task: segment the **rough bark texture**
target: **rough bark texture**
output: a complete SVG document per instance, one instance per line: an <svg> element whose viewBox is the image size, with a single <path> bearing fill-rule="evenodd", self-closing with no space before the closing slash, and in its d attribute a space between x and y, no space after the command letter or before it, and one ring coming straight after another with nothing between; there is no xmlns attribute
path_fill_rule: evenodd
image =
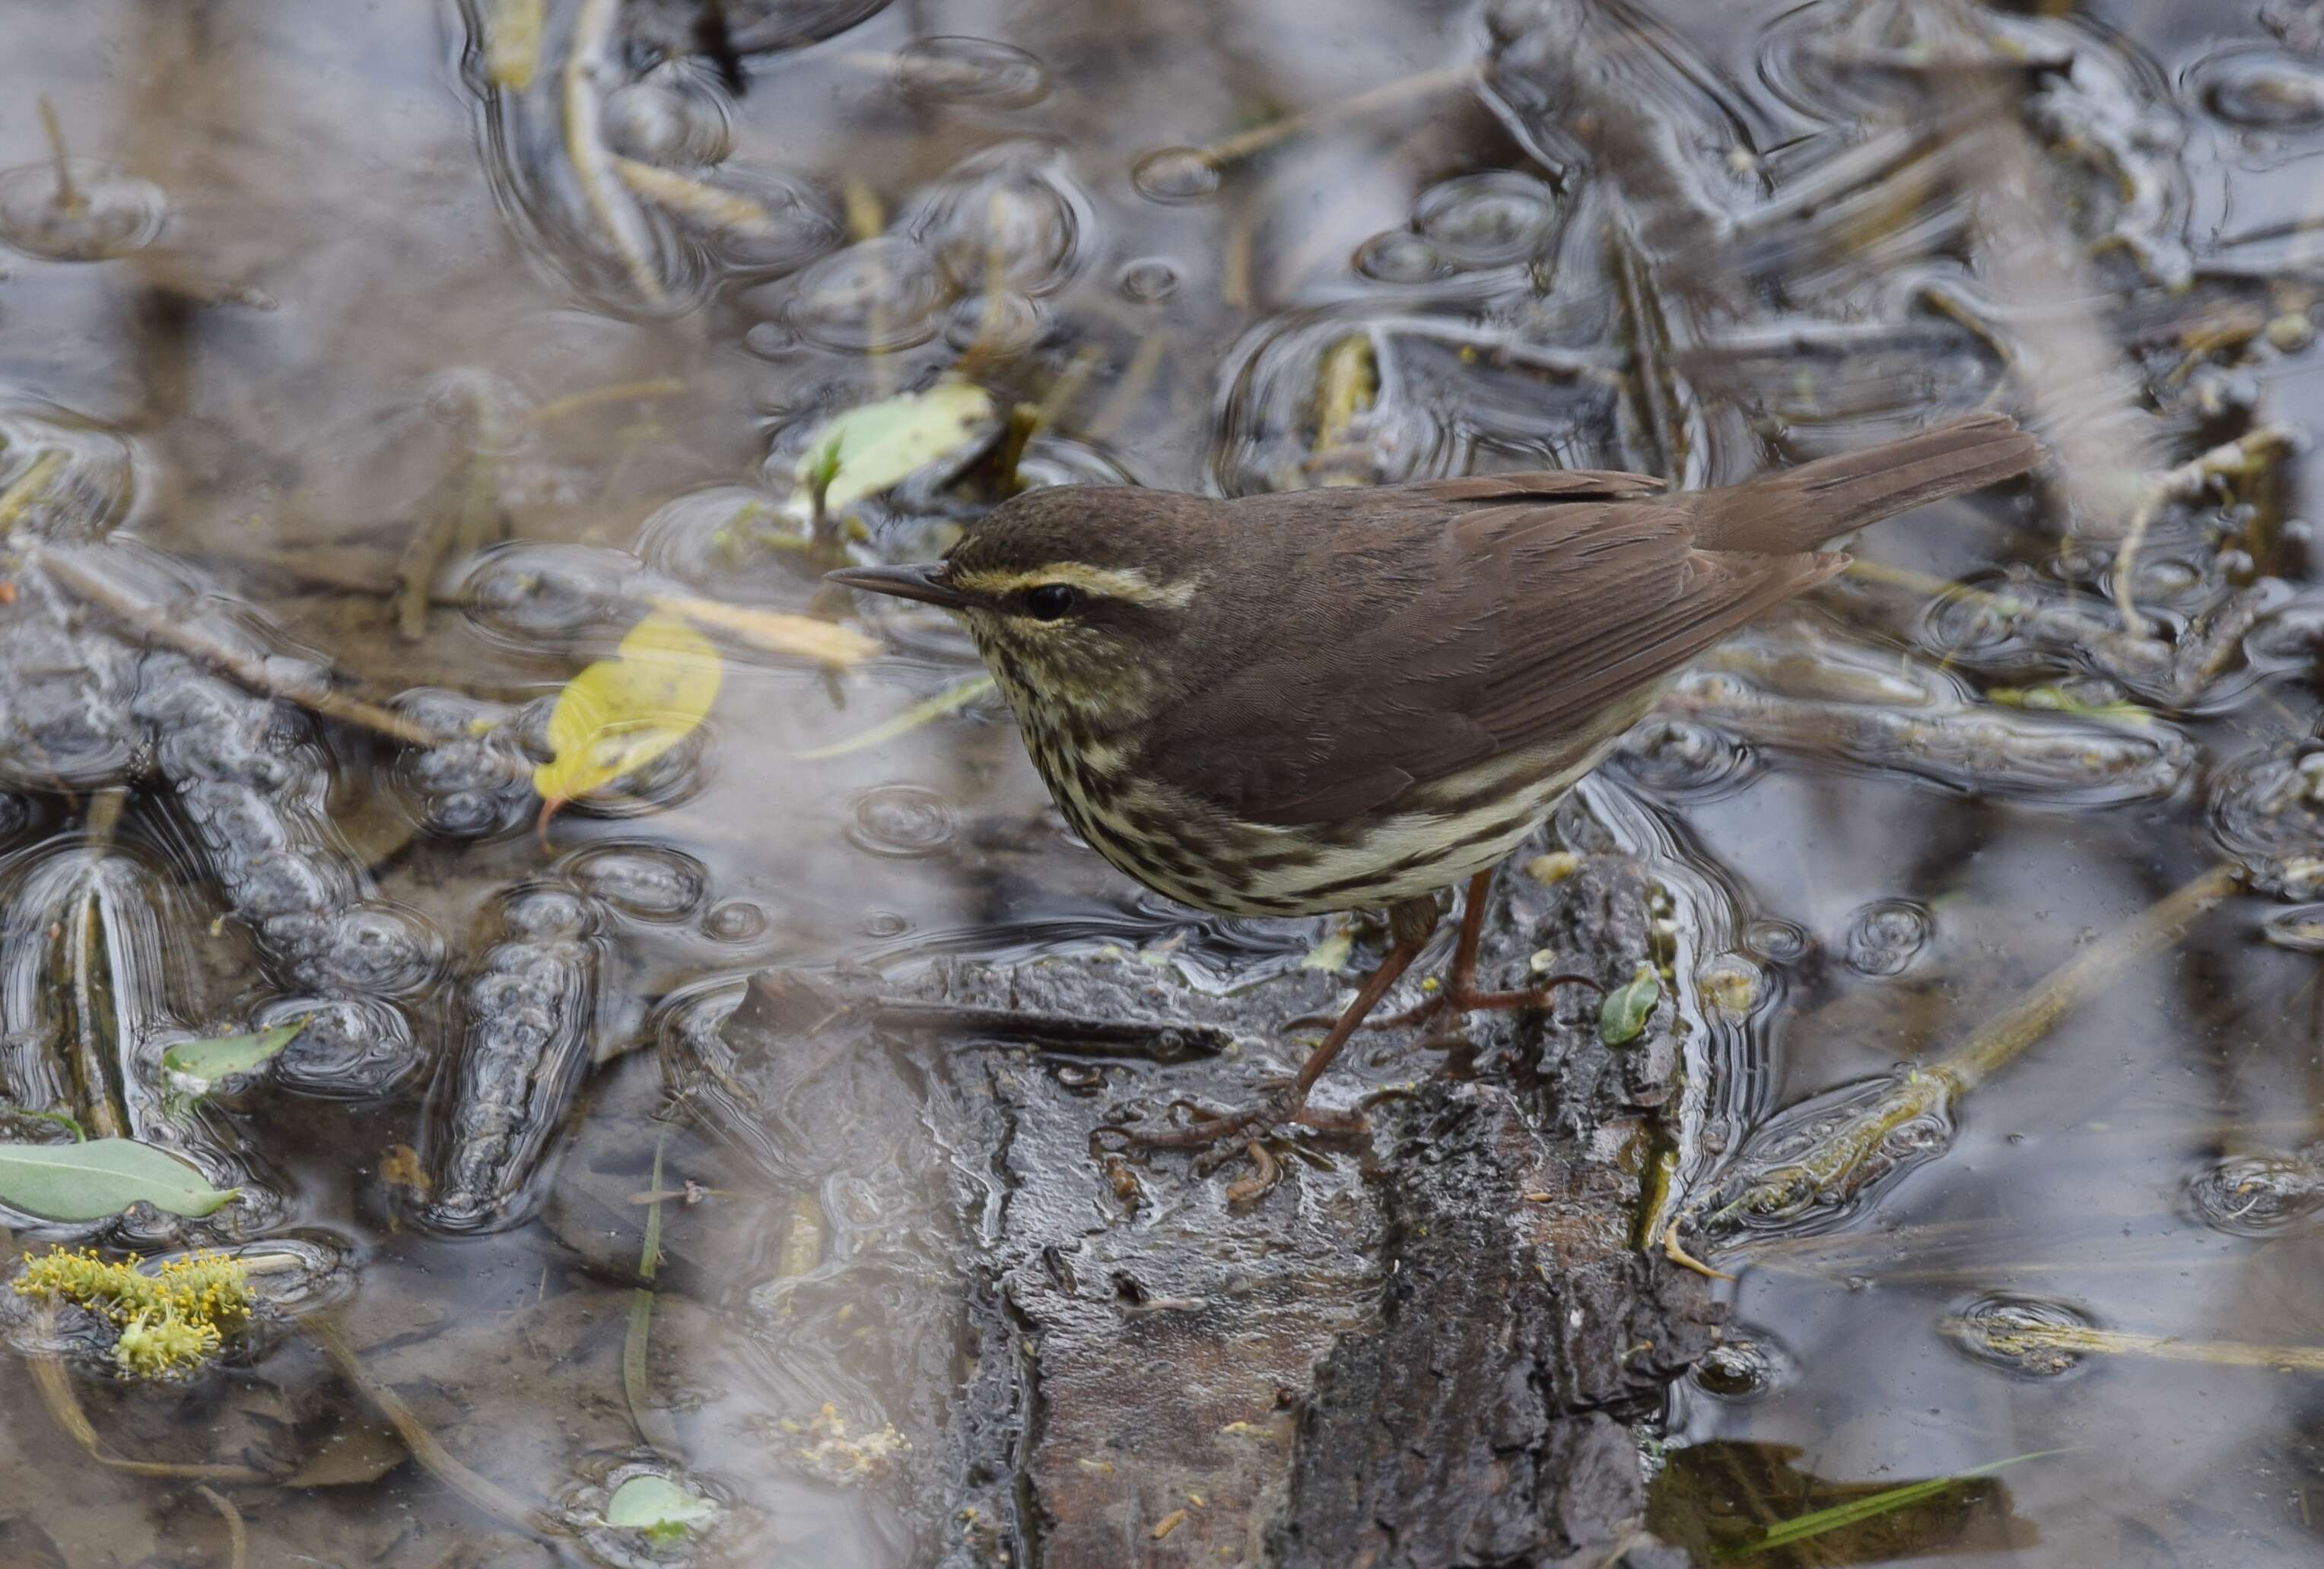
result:
<svg viewBox="0 0 2324 1569"><path fill-rule="evenodd" d="M927 1524L930 1558L1076 1569L1150 1564L1517 1565L1683 1563L1644 1533L1640 1471L1630 1427L1716 1334L1706 1283L1632 1246L1652 1107L1666 1099L1678 1059L1663 1015L1637 1044L1609 1050L1596 1039L1594 996L1569 992L1553 1014L1476 1023L1448 1074L1403 1031L1364 1039L1324 1087L1327 1105L1369 1111L1363 1135L1268 1143L1281 1178L1261 1192L1245 1156L1212 1174L1185 1155L1122 1151L1119 1129L1166 1122L1176 1104L1239 1105L1305 1049L1285 1041L1282 1021L1334 1005L1345 979L1302 970L1225 997L1130 956L1086 956L1001 967L942 959L908 978L767 974L725 1030L728 1055L696 1083L706 1106L745 1148L814 1110L805 1075L848 1082L855 1118L867 1094L889 1104L872 1121L925 1128L924 1175L948 1171L957 1245L956 1297L921 1304L917 1323L949 1322L969 1372L949 1408L913 1433L917 1491L948 1502ZM1610 982L1626 978L1647 948L1645 890L1634 866L1596 857L1554 888L1511 873L1496 898L1487 975L1509 979L1536 947Z"/></svg>

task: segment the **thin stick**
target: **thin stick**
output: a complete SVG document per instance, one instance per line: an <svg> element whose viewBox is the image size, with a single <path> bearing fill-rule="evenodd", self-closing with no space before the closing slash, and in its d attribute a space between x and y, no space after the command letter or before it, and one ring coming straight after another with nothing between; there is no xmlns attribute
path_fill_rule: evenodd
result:
<svg viewBox="0 0 2324 1569"><path fill-rule="evenodd" d="M659 306L668 298L650 261L644 223L633 200L612 171L601 135L600 101L593 74L604 60L621 10L620 0L585 0L575 24L563 78L565 150L589 210L596 219L637 292L650 303Z"/></svg>
<svg viewBox="0 0 2324 1569"><path fill-rule="evenodd" d="M641 1284L633 1289L623 1344L622 1377L624 1393L638 1435L647 1444L672 1454L678 1454L678 1437L669 1415L651 1405L649 1361L650 1326L656 1294L653 1284L661 1253L661 1205L664 1161L669 1130L666 1124L657 1136L639 1269Z"/></svg>
<svg viewBox="0 0 2324 1569"><path fill-rule="evenodd" d="M1104 441L1125 425L1144 398L1170 342L1168 329L1157 326L1140 340L1130 363L1107 400L1084 431L1092 441Z"/></svg>
<svg viewBox="0 0 2324 1569"><path fill-rule="evenodd" d="M2195 920L2234 892L2242 876L2236 867L2222 864L2188 883L2141 913L2129 926L2112 933L2046 977L2021 1002L1979 1028L1969 1042L1930 1071L1947 1077L1955 1094L1971 1089L2051 1029L2067 1013L2101 992L2133 965L2179 940Z"/></svg>
<svg viewBox="0 0 2324 1569"><path fill-rule="evenodd" d="M564 1535L554 1521L462 1463L447 1451L392 1389L371 1378L329 1314L312 1314L301 1322L301 1328L324 1353L343 1379L367 1399L398 1433L419 1464L476 1507L511 1527L531 1535Z"/></svg>
<svg viewBox="0 0 2324 1569"><path fill-rule="evenodd" d="M196 1490L217 1510L226 1522L229 1538L229 1569L247 1569L247 1535L243 1518L235 1505L226 1497L208 1485L198 1485Z"/></svg>
<svg viewBox="0 0 2324 1569"><path fill-rule="evenodd" d="M673 378L661 378L601 386L571 394L538 407L518 422L521 427L539 427L590 407L613 402L659 399L681 395L688 389L686 381Z"/></svg>
<svg viewBox="0 0 2324 1569"><path fill-rule="evenodd" d="M772 216L763 205L744 195L718 188L679 172L619 155L611 158L612 168L632 192L678 216L713 228L755 237L768 236L777 233Z"/></svg>
<svg viewBox="0 0 2324 1569"><path fill-rule="evenodd" d="M294 703L327 719L367 729L407 746L427 748L445 745L451 738L374 703L347 697L321 686L292 686L279 679L263 663L221 644L124 592L68 557L45 550L34 553L28 561L66 588L116 617L142 635L208 664L253 692Z"/></svg>
<svg viewBox="0 0 2324 1569"><path fill-rule="evenodd" d="M1240 161L1300 133L1452 88L1471 85L1480 78L1480 69L1472 63L1425 71L1381 85L1312 113L1296 113L1231 136L1198 151L1205 161L1221 167Z"/></svg>
<svg viewBox="0 0 2324 1569"><path fill-rule="evenodd" d="M2163 1360L2291 1372L2324 1372L2324 1347L2268 1344L2224 1341L2190 1341L2182 1338L2070 1325L2025 1322L1989 1323L1956 1317L1944 1320L1945 1330L1960 1338L2008 1356L2035 1351L2145 1355Z"/></svg>
<svg viewBox="0 0 2324 1569"><path fill-rule="evenodd" d="M60 119L49 96L44 94L39 97L38 106L51 150L57 187L57 204L61 210L70 213L78 212L85 205L85 197L71 179L69 159Z"/></svg>
<svg viewBox="0 0 2324 1569"><path fill-rule="evenodd" d="M51 1353L34 1353L26 1359L36 1389L52 1418L94 1461L109 1468L139 1476L236 1483L266 1482L275 1480L266 1473L243 1466L138 1461L121 1458L109 1454L79 1403L62 1358Z"/></svg>

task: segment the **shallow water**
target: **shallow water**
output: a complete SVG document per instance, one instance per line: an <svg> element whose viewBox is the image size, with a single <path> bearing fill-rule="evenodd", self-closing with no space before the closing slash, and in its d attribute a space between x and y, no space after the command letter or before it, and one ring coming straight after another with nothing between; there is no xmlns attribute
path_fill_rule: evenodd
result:
<svg viewBox="0 0 2324 1569"><path fill-rule="evenodd" d="M943 1532L903 1464L848 1471L813 1425L831 1401L852 1436L935 1427L957 1372L916 1317L946 1275L947 1195L916 1186L912 1126L797 1120L741 1152L661 1109L673 1042L708 1035L761 967L1118 946L1155 950L1212 986L1298 962L1332 928L1199 919L1129 885L1070 840L990 698L878 744L812 758L973 674L966 643L935 617L873 611L888 651L844 674L722 639L726 682L704 730L538 840L526 767L557 689L668 590L805 612L816 591L800 553L743 530L830 415L967 362L998 397L1050 408L1025 474L1240 492L1554 463L1719 483L1986 403L2015 410L2059 454L2055 473L1868 534L1869 564L1705 662L1600 775L1582 804L1668 891L1692 1040L1674 1215L1803 1124L1889 1087L2217 864L2242 867L2247 887L2087 999L1984 1082L1892 1134L1868 1181L1724 1237L1737 1345L1674 1394L1656 1524L1689 1540L1722 1486L1752 1521L1797 1514L1807 1487L1886 1486L2036 1452L1952 1515L1799 1549L1825 1562L1898 1562L1932 1550L2053 1563L2304 1564L2324 1529L2314 1373L2188 1347L2324 1347L2316 967L2324 828L2303 454L2153 504L2140 479L2267 425L2308 427L2324 159L2324 10L2310 5L1056 5L728 3L723 49L691 6L551 0L530 86L493 85L494 8L15 4L0 86L0 494L60 454L12 528L292 684L312 665L451 739L424 749L302 720L25 574L1 609L0 1019L12 1104L107 1096L42 1055L76 1029L118 1041L117 1115L250 1190L238 1236L300 1239L364 1366L496 1483L585 1521L655 1442L724 1504L720 1562L923 1563ZM549 1563L413 1466L302 1339L176 1392L85 1390L116 1453L261 1466L281 1485L241 1492L256 1562ZM16 1366L0 1521L78 1566L224 1551L223 1519L186 1482L96 1470L49 1427ZM139 1086L169 1041L313 1013L319 1024L184 1133ZM720 1189L669 1201L653 1354L687 1399L642 1433L623 1400L622 1341L650 1192ZM927 475L863 508L865 557L923 555L976 500ZM1378 390L1344 429L1317 431L1319 367L1352 335L1369 342ZM2011 1354L1977 1326L2030 1319L2172 1341ZM108 932L111 992L57 1002L69 919ZM429 530L448 540L421 596L398 602L398 564ZM2107 588L2143 507L2128 628ZM705 190L756 203L747 231L701 216ZM635 1546L589 1530L565 1561L624 1562ZM43 136L42 95L63 134L69 202Z"/></svg>

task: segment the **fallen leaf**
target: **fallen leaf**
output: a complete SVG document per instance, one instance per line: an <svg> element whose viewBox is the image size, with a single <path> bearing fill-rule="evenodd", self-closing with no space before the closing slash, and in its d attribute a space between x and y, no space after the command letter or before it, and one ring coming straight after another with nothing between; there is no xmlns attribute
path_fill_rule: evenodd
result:
<svg viewBox="0 0 2324 1569"><path fill-rule="evenodd" d="M233 1036L177 1042L165 1049L161 1062L166 1070L190 1083L181 1087L197 1093L235 1074L249 1072L281 1051L308 1024L305 1017L260 1032Z"/></svg>
<svg viewBox="0 0 2324 1569"><path fill-rule="evenodd" d="M189 1161L159 1147L123 1138L104 1138L67 1144L0 1143L0 1202L26 1215L51 1221L75 1222L108 1218L142 1201L171 1213L191 1217L206 1216L236 1197L239 1188L218 1190Z"/></svg>
<svg viewBox="0 0 2324 1569"><path fill-rule="evenodd" d="M650 1540L663 1544L684 1537L693 1527L715 1518L718 1509L713 1502L663 1476L650 1473L632 1476L620 1484L607 1502L604 1517L606 1526L642 1530Z"/></svg>
<svg viewBox="0 0 2324 1569"><path fill-rule="evenodd" d="M802 517L811 509L814 487L827 475L823 496L825 512L835 514L858 500L893 487L928 464L967 448L994 414L993 401L982 387L948 376L922 392L903 394L849 409L820 427L793 470L798 491L791 507Z"/></svg>
<svg viewBox="0 0 2324 1569"><path fill-rule="evenodd" d="M631 629L612 659L595 662L572 678L558 697L548 728L553 757L534 770L534 786L543 801L542 822L562 804L640 768L669 750L700 724L715 702L723 678L719 656L707 639L680 617L657 611Z"/></svg>
<svg viewBox="0 0 2324 1569"><path fill-rule="evenodd" d="M1641 963L1630 981L1605 996L1598 1023L1600 1040L1609 1047L1624 1044L1638 1036L1661 997L1660 983L1651 964Z"/></svg>

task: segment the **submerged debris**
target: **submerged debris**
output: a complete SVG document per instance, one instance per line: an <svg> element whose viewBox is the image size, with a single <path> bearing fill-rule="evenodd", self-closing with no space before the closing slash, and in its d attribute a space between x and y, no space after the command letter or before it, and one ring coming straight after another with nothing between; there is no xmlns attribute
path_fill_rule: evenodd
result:
<svg viewBox="0 0 2324 1569"><path fill-rule="evenodd" d="M477 972L460 990L464 1018L460 1045L439 1067L427 1148L435 1188L417 1212L428 1225L450 1232L476 1232L514 1224L539 1195L530 1179L559 1128L590 1051L602 947L594 901L563 885L543 883L518 887L503 897L498 910L503 938L484 954Z"/></svg>

